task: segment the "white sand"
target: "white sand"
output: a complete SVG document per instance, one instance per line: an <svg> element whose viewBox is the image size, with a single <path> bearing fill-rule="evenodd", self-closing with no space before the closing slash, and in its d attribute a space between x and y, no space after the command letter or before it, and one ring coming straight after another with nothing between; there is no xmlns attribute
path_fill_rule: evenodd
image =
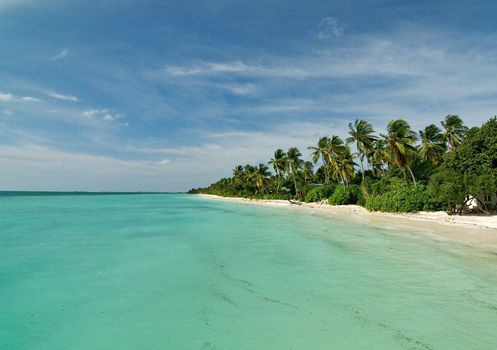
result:
<svg viewBox="0 0 497 350"><path fill-rule="evenodd" d="M254 200L243 198L222 197L202 194L201 197L232 202L274 207L282 207L297 210L303 210L368 224L395 229L404 227L414 231L437 236L443 238L467 244L481 246L497 247L497 215L490 216L476 215L449 215L444 212L422 212L415 214L403 214L375 212L370 212L358 205L334 206L326 204L310 203L294 204L285 200Z"/></svg>

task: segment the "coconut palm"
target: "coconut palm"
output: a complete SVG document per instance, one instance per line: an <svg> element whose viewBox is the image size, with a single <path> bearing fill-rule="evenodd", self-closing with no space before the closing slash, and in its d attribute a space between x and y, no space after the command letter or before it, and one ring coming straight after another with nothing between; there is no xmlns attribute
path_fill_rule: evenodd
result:
<svg viewBox="0 0 497 350"><path fill-rule="evenodd" d="M461 118L458 115L450 114L445 117L445 119L441 123L444 129L444 136L451 150L454 150L461 142L464 136L464 135L468 128L464 124Z"/></svg>
<svg viewBox="0 0 497 350"><path fill-rule="evenodd" d="M339 159L341 153L345 151L346 147L343 141L340 137L336 135L332 135L330 141L326 150L325 158L327 162L328 166L330 170L330 176L334 177L338 181L343 180L343 179L339 170L338 161L338 157Z"/></svg>
<svg viewBox="0 0 497 350"><path fill-rule="evenodd" d="M251 192L254 188L254 181L255 167L249 164L247 164L243 167L243 171L241 179L242 184L245 190Z"/></svg>
<svg viewBox="0 0 497 350"><path fill-rule="evenodd" d="M416 149L415 149L414 145L417 139L416 133L412 131L408 122L402 119L397 119L389 122L387 126L387 134L380 134L386 141L387 156L390 163L395 163L401 171L407 169L411 176L414 184L416 185L416 180L412 171L409 165L411 155L415 154Z"/></svg>
<svg viewBox="0 0 497 350"><path fill-rule="evenodd" d="M329 183L329 169L327 165L326 156L327 151L330 143L331 142L330 138L325 136L319 139L316 147L312 146L311 146L307 148L314 151L311 154L311 158L315 165L319 160L321 160L324 166L325 174L325 183Z"/></svg>
<svg viewBox="0 0 497 350"><path fill-rule="evenodd" d="M384 165L387 160L386 151L386 143L384 139L378 139L373 143L371 152L369 155L371 162L373 174L376 176L380 176L384 171Z"/></svg>
<svg viewBox="0 0 497 350"><path fill-rule="evenodd" d="M287 172L291 175L293 179L295 192L295 196L297 196L298 192L297 184L296 181L296 177L300 169L301 170L302 169L304 162L301 158L302 156L301 152L295 147L291 147L287 152L286 156L287 160Z"/></svg>
<svg viewBox="0 0 497 350"><path fill-rule="evenodd" d="M309 161L305 161L304 165L303 166L302 174L304 181L304 182L308 182L308 181L313 179L314 175L314 168L313 163Z"/></svg>
<svg viewBox="0 0 497 350"><path fill-rule="evenodd" d="M253 177L256 187L260 193L267 192L265 184L266 184L268 177L270 174L269 169L265 164L261 163L259 165L255 167L253 175Z"/></svg>
<svg viewBox="0 0 497 350"><path fill-rule="evenodd" d="M233 174L232 183L235 187L239 187L243 182L244 169L243 166L239 165L233 169Z"/></svg>
<svg viewBox="0 0 497 350"><path fill-rule="evenodd" d="M374 134L374 130L371 124L361 118L360 120L355 120L354 124L349 123L349 135L352 135L346 139L347 144L355 143L356 148L359 156L362 175L363 180L364 178L364 158L368 156L371 152L372 147L374 141L378 138ZM368 163L369 165L369 158Z"/></svg>
<svg viewBox="0 0 497 350"><path fill-rule="evenodd" d="M242 176L243 172L243 166L240 165L236 166L233 170L233 176L236 178L238 178Z"/></svg>
<svg viewBox="0 0 497 350"><path fill-rule="evenodd" d="M343 181L343 185L348 185L350 181L354 178L355 174L355 166L358 165L354 162L354 158L349 148L347 146L339 155L337 159L338 170Z"/></svg>
<svg viewBox="0 0 497 350"><path fill-rule="evenodd" d="M446 146L444 136L441 132L440 128L433 124L429 124L424 130L420 130L419 134L421 142L419 149L420 154L423 158L434 166L438 165L441 162L443 155L446 151Z"/></svg>
<svg viewBox="0 0 497 350"><path fill-rule="evenodd" d="M277 149L274 153L274 158L272 158L269 162L269 166L270 164L273 168L277 176L277 191L279 194L280 188L280 184L282 175L284 172L286 168L286 163L287 161L285 152L281 149Z"/></svg>

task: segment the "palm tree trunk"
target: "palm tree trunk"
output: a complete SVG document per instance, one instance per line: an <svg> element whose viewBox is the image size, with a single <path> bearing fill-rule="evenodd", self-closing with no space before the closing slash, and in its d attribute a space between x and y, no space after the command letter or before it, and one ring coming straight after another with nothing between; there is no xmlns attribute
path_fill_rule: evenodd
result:
<svg viewBox="0 0 497 350"><path fill-rule="evenodd" d="M363 160L363 156L362 155L358 158L360 159L361 171L362 177L362 179L363 181L365 177L364 172Z"/></svg>
<svg viewBox="0 0 497 350"><path fill-rule="evenodd" d="M343 178L343 174L342 174L340 169L337 169L338 176L342 182L342 183L344 187L346 186L344 176Z"/></svg>
<svg viewBox="0 0 497 350"><path fill-rule="evenodd" d="M322 162L324 167L325 173L325 183L328 184L329 182L329 172L326 164L325 159L323 155L321 155Z"/></svg>
<svg viewBox="0 0 497 350"><path fill-rule="evenodd" d="M279 169L277 171L277 191L278 195L280 191L280 183L281 177Z"/></svg>
<svg viewBox="0 0 497 350"><path fill-rule="evenodd" d="M406 164L406 166L412 178L414 185L415 187L416 185L416 180L414 175L410 167Z"/></svg>
<svg viewBox="0 0 497 350"><path fill-rule="evenodd" d="M296 182L295 174L293 170L292 171L292 175L294 183L295 193L295 198L297 197L298 191L297 185Z"/></svg>

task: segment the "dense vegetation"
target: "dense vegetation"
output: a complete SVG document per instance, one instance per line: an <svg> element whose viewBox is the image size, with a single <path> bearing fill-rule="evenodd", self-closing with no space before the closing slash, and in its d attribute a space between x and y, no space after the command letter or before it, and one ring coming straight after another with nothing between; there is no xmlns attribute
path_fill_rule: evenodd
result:
<svg viewBox="0 0 497 350"><path fill-rule="evenodd" d="M222 179L206 188L194 189L189 193L203 193L227 196L269 199L294 199L309 202L326 201L332 205L358 204L375 211L402 212L414 212L422 210L446 210L450 212L462 211L471 196L486 193L497 193L497 117L492 118L482 126L468 129L458 115L449 115L440 123L442 128L432 123L417 133L412 130L408 122L402 119L393 120L388 123L386 131L377 135L371 123L361 119L349 124L349 136L344 140L336 135L320 138L315 146L309 146L310 160L304 160L301 151L293 146L287 150L277 149L269 162L256 165L239 165L234 168L232 177ZM483 204L483 210L490 211L497 208L486 208ZM357 152L352 152L351 145Z"/></svg>

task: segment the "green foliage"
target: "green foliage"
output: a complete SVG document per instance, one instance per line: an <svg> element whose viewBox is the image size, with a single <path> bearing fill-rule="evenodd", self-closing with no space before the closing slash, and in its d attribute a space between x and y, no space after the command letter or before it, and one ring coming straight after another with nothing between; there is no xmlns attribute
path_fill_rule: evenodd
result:
<svg viewBox="0 0 497 350"><path fill-rule="evenodd" d="M446 210L454 212L463 207L468 196L497 192L497 116L478 128L467 129L457 115L448 115L442 123L443 131L433 123L419 132L420 142L416 143L417 135L405 120L399 119L390 122L381 138L376 137L372 126L363 119L349 125L349 137L346 144L338 135L320 137L316 146L309 147L312 163L303 159L299 150L293 146L286 152L278 148L269 163L274 173L270 173L266 164L235 166L232 177L222 179L206 188L191 189L190 193L205 193L227 196L266 199L293 199L317 202L328 198L330 204L360 204L371 210L395 212L414 212L422 210ZM354 144L357 154L350 149L349 144Z"/></svg>
<svg viewBox="0 0 497 350"><path fill-rule="evenodd" d="M415 186L405 181L397 179L392 179L388 190L380 194L371 195L366 199L365 206L369 211L398 212L417 212L423 210L438 210L440 204L430 196L424 184L418 184ZM385 185L384 183L380 185Z"/></svg>
<svg viewBox="0 0 497 350"><path fill-rule="evenodd" d="M337 186L335 190L328 200L329 204L334 205L339 205L356 204L360 195L360 190L358 185L349 185L347 186Z"/></svg>
<svg viewBox="0 0 497 350"><path fill-rule="evenodd" d="M271 200L289 200L293 198L293 196L289 193L275 193L271 194L266 194L260 199Z"/></svg>
<svg viewBox="0 0 497 350"><path fill-rule="evenodd" d="M464 140L455 151L450 153L446 161L446 167L451 170L463 173L465 177L471 181L480 176L489 176L496 180L497 176L497 117L491 119L480 128L473 128L468 131ZM497 186L493 186L487 189L492 192L497 191ZM495 184L495 180L490 182Z"/></svg>
<svg viewBox="0 0 497 350"><path fill-rule="evenodd" d="M430 179L428 188L432 196L438 201L444 203L445 209L454 212L464 203L465 199L468 195L478 195L484 193L488 193L497 192L497 118L493 117L480 128L472 128L466 134L466 138L456 147L457 143L454 142L453 150L445 157L445 161L438 171Z"/></svg>
<svg viewBox="0 0 497 350"><path fill-rule="evenodd" d="M462 174L449 169L442 168L430 178L427 189L429 193L436 202L441 203L442 208L449 211L455 211L457 205L461 204L467 194L466 188Z"/></svg>
<svg viewBox="0 0 497 350"><path fill-rule="evenodd" d="M324 184L326 185L322 185L315 187L308 191L305 197L305 202L309 203L310 202L319 202L326 199L331 196L337 186L336 184Z"/></svg>

